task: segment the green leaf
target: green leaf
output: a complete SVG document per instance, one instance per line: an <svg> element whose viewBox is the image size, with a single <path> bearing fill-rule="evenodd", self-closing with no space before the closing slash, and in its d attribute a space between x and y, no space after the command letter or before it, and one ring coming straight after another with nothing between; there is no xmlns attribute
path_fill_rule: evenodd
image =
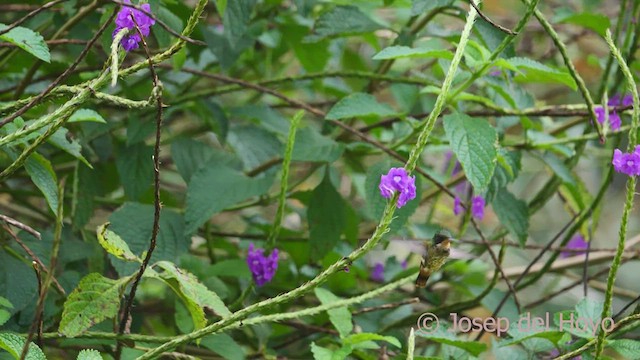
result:
<svg viewBox="0 0 640 360"><path fill-rule="evenodd" d="M575 81L568 72L561 71L527 58L521 58L517 57L515 58L511 58L507 60L511 65L515 66L525 73L522 75L516 75L515 80L520 80L530 82L549 82L560 83L568 86L573 90L578 89Z"/></svg>
<svg viewBox="0 0 640 360"><path fill-rule="evenodd" d="M185 234L192 234L213 215L239 202L265 193L272 184L273 177L251 178L226 166L211 161L193 175L189 184L187 191L185 218L186 224Z"/></svg>
<svg viewBox="0 0 640 360"><path fill-rule="evenodd" d="M244 349L230 336L223 333L214 334L203 337L200 344L203 346L216 353L228 360L242 360L246 358Z"/></svg>
<svg viewBox="0 0 640 360"><path fill-rule="evenodd" d="M566 166L564 162L552 153L546 153L542 158L543 162L566 184L572 185L576 185L576 181L570 169Z"/></svg>
<svg viewBox="0 0 640 360"><path fill-rule="evenodd" d="M640 352L640 341L636 340L628 339L618 339L614 340L610 340L607 342L607 346L613 349L621 355L629 359L637 359Z"/></svg>
<svg viewBox="0 0 640 360"><path fill-rule="evenodd" d="M579 13L567 12L567 13L558 17L554 19L556 22L563 23L578 25L582 26L595 31L601 36L605 36L606 29L610 29L611 25L609 17L603 14L586 13Z"/></svg>
<svg viewBox="0 0 640 360"><path fill-rule="evenodd" d="M14 305L12 309L4 305L12 315L24 309L35 305L35 298L38 296L37 279L33 268L24 261L14 256L6 251L0 251L0 295Z"/></svg>
<svg viewBox="0 0 640 360"><path fill-rule="evenodd" d="M331 322L339 333L341 338L345 338L353 331L352 314L346 306L327 310L328 315ZM342 300L329 291L323 288L316 288L314 291L316 296L324 306Z"/></svg>
<svg viewBox="0 0 640 360"><path fill-rule="evenodd" d="M524 326L528 326L522 323L522 331L513 331L518 327L513 325L511 329L508 334L513 338L508 340L500 342L498 346L503 347L518 344L530 339L535 338L539 338L546 339L556 344L562 339L564 338L565 334L563 331L554 330L535 332L534 333L535 329L531 329L530 331L523 331L528 329Z"/></svg>
<svg viewBox="0 0 640 360"><path fill-rule="evenodd" d="M33 182L43 194L50 208L55 215L56 215L59 201L58 192L57 177L50 162L46 158L35 152L30 155L25 163L25 168Z"/></svg>
<svg viewBox="0 0 640 360"><path fill-rule="evenodd" d="M292 160L297 161L326 162L331 163L339 159L344 150L344 146L330 138L323 136L314 129L307 127L297 131L292 157Z"/></svg>
<svg viewBox="0 0 640 360"><path fill-rule="evenodd" d="M26 339L14 333L2 332L0 335L0 348L5 350L9 352L16 360L21 358L20 357L25 344ZM45 356L41 349L35 344L32 341L29 345L29 348L25 358L25 360L46 360Z"/></svg>
<svg viewBox="0 0 640 360"><path fill-rule="evenodd" d="M67 123L80 122L91 122L106 123L106 121L100 114L93 110L89 109L77 109L68 120Z"/></svg>
<svg viewBox="0 0 640 360"><path fill-rule="evenodd" d="M178 171L187 184L189 183L193 174L203 167L209 161L234 168L241 169L243 164L232 154L220 150L212 147L204 143L192 139L182 138L173 142L171 146L171 154Z"/></svg>
<svg viewBox="0 0 640 360"><path fill-rule="evenodd" d="M453 0L413 0L412 4L411 15L413 16L423 14L432 10L438 8L449 6L453 3Z"/></svg>
<svg viewBox="0 0 640 360"><path fill-rule="evenodd" d="M148 250L153 228L154 209L152 205L136 203L126 203L109 217L110 225L109 229L122 238L128 245L132 253L139 256ZM151 263L163 260L175 261L183 254L188 251L188 247L190 243L190 238L184 235L184 221L182 215L164 206L161 211L160 215L159 232L156 243L156 247L152 255ZM112 255L109 255L109 260L120 276L131 274L139 268L139 264L132 262L123 261Z"/></svg>
<svg viewBox="0 0 640 360"><path fill-rule="evenodd" d="M204 285L192 274L183 269L178 268L175 264L167 261L161 261L154 264L165 271L159 274L161 277L175 279L179 285L182 293L185 297L199 305L200 307L209 309L224 318L232 314L216 293L210 290Z"/></svg>
<svg viewBox="0 0 640 360"><path fill-rule="evenodd" d="M112 231L106 228L111 224L108 222L99 226L96 231L98 240L101 246L109 253L121 259L129 261L133 261L142 262L142 261L139 257L132 253L127 244L117 234Z"/></svg>
<svg viewBox="0 0 640 360"><path fill-rule="evenodd" d="M397 338L390 336L385 336L373 333L358 333L349 335L342 340L342 343L346 345L355 345L367 341L384 341L389 343L393 345L398 348L401 348L402 346L400 342Z"/></svg>
<svg viewBox="0 0 640 360"><path fill-rule="evenodd" d="M488 348L486 344L474 341L458 340L453 334L446 330L441 327L433 333L429 334L419 330L416 334L417 335L438 343L454 346L467 352L474 356L478 356Z"/></svg>
<svg viewBox="0 0 640 360"><path fill-rule="evenodd" d="M90 168L92 168L92 166L84 157L81 152L82 148L80 144L77 139L70 137L70 134L66 128L61 127L52 135L48 137L47 142L64 151L81 161ZM47 130L43 129L39 131L42 135Z"/></svg>
<svg viewBox="0 0 640 360"><path fill-rule="evenodd" d="M330 349L319 346L314 343L316 342L312 342L311 345L311 351L314 357L314 360L332 360L332 357L334 352Z"/></svg>
<svg viewBox="0 0 640 360"><path fill-rule="evenodd" d="M118 312L120 301L120 294L121 288L130 280L130 276L118 280L114 280L104 277L98 273L91 273L83 278L78 285L68 297L64 304L64 308L61 321L59 327L59 332L67 337L75 337L80 335L96 324L106 319L116 316Z"/></svg>
<svg viewBox="0 0 640 360"><path fill-rule="evenodd" d="M11 43L31 54L39 59L48 63L50 62L50 53L46 43L41 35L28 28L19 26L12 29L8 32L0 36L0 40L6 41ZM0 23L0 32L9 26Z"/></svg>
<svg viewBox="0 0 640 360"><path fill-rule="evenodd" d="M396 111L389 106L378 102L374 96L364 93L353 93L343 98L335 104L327 114L325 119L332 120L337 120L358 117L373 117L378 118L396 115Z"/></svg>
<svg viewBox="0 0 640 360"><path fill-rule="evenodd" d="M122 186L128 199L133 200L139 200L145 191L151 187L154 175L153 154L153 148L142 143L137 143L131 146L127 146L123 145L119 146L118 155L115 160L116 165Z"/></svg>
<svg viewBox="0 0 640 360"><path fill-rule="evenodd" d="M12 310L13 306L9 300L1 296L0 297L0 326L4 325L9 319L11 317L11 313L7 309Z"/></svg>
<svg viewBox="0 0 640 360"><path fill-rule="evenodd" d="M314 34L306 37L306 42L313 42L321 40L325 38L331 38L339 36L348 36L352 35L372 32L382 28L382 26L370 19L367 15L360 11L358 7L349 5L347 6L337 6L321 15L314 24Z"/></svg>
<svg viewBox="0 0 640 360"><path fill-rule="evenodd" d="M508 229L510 233L518 239L521 245L524 245L527 239L528 233L529 221L528 208L526 202L518 199L505 188L497 193L492 203L492 207L502 224Z"/></svg>
<svg viewBox="0 0 640 360"><path fill-rule="evenodd" d="M432 46L422 46L417 48L413 48L405 46L391 46L384 49L372 57L373 60L380 60L404 58L438 58L450 60L453 58L453 54L449 51L442 48L442 46L438 46L435 42Z"/></svg>
<svg viewBox="0 0 640 360"><path fill-rule="evenodd" d="M253 125L251 126L233 126L228 137L228 142L234 150L236 154L243 162L245 171L249 171L254 169L275 158L282 157L283 151L282 152L283 145L274 134L258 126Z"/></svg>
<svg viewBox="0 0 640 360"><path fill-rule="evenodd" d="M495 130L485 119L477 118L472 118L467 115L455 112L444 117L444 128L451 147L464 170L467 178L474 188L475 192L480 193L485 192L495 171L497 156L496 146L497 140L497 134Z"/></svg>
<svg viewBox="0 0 640 360"><path fill-rule="evenodd" d="M311 258L317 260L321 259L336 246L346 225L346 207L344 201L341 196L332 185L327 171L321 183L312 192L308 207L307 214L310 236L309 234L310 252Z"/></svg>
<svg viewBox="0 0 640 360"><path fill-rule="evenodd" d="M216 5L216 7L220 16L224 16L227 5L227 0L214 0Z"/></svg>
<svg viewBox="0 0 640 360"><path fill-rule="evenodd" d="M81 351L80 352L76 360L103 360L103 358L97 350L89 349L85 349Z"/></svg>

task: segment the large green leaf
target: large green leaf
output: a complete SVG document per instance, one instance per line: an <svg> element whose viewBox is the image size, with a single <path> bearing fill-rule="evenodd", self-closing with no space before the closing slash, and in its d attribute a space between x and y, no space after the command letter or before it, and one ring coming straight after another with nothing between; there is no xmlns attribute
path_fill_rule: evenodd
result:
<svg viewBox="0 0 640 360"><path fill-rule="evenodd" d="M339 307L328 310L327 311L330 320L339 333L342 338L346 337L353 331L352 314L346 306L344 307ZM317 288L314 290L316 296L324 306L330 304L342 300L329 291L323 288Z"/></svg>
<svg viewBox="0 0 640 360"><path fill-rule="evenodd" d="M423 14L432 10L438 8L449 6L453 3L453 0L412 0L412 6L411 13L413 16Z"/></svg>
<svg viewBox="0 0 640 360"><path fill-rule="evenodd" d="M384 49L375 55L373 56L373 60L380 60L404 58L438 58L450 60L454 57L452 52L442 48L442 46L438 46L435 42L432 46L422 46L417 48L413 48L405 46L391 46Z"/></svg>
<svg viewBox="0 0 640 360"><path fill-rule="evenodd" d="M210 290L204 285L192 274L184 270L179 268L173 263L166 261L160 261L154 265L164 270L159 275L166 279L175 279L178 283L182 294L188 299L196 303L200 307L209 309L213 311L221 317L227 317L232 314L216 293Z"/></svg>
<svg viewBox="0 0 640 360"><path fill-rule="evenodd" d="M139 257L148 250L152 233L154 213L154 207L151 205L135 203L125 203L125 205L114 212L109 218L111 224L109 229L125 241L132 253ZM161 211L160 215L159 232L156 243L156 247L152 255L151 263L162 260L175 261L188 250L190 239L184 235L184 221L182 215L164 206ZM110 254L109 259L119 275L124 276L132 273L139 268L139 264L121 260Z"/></svg>
<svg viewBox="0 0 640 360"><path fill-rule="evenodd" d="M8 300L14 307L4 306L12 315L30 306L35 306L35 299L38 293L37 282L38 281L34 272L33 268L24 261L15 257L7 251L0 251L0 295Z"/></svg>
<svg viewBox="0 0 640 360"><path fill-rule="evenodd" d="M606 30L611 27L610 17L604 14L586 13L588 12L581 13L567 12L553 19L557 22L578 25L591 29L598 33L600 36L604 37Z"/></svg>
<svg viewBox="0 0 640 360"><path fill-rule="evenodd" d="M476 357L487 349L487 345L480 342L463 340L457 339L453 333L446 329L440 328L432 333L427 333L423 331L417 331L415 335L421 336L431 341L447 345L453 346L457 348L461 349Z"/></svg>
<svg viewBox="0 0 640 360"><path fill-rule="evenodd" d="M109 253L121 259L129 261L136 261L141 262L141 259L139 257L132 253L125 241L121 238L115 233L107 228L111 224L108 222L99 226L96 231L98 240L101 246Z"/></svg>
<svg viewBox="0 0 640 360"><path fill-rule="evenodd" d="M375 97L369 94L363 93L353 93L343 98L335 104L327 114L325 119L332 120L337 120L358 117L373 117L377 118L391 116L397 114L389 105L383 104L377 101Z"/></svg>
<svg viewBox="0 0 640 360"><path fill-rule="evenodd" d="M10 310L14 307L13 306L9 300L1 296L0 297L0 326L1 326L6 323L11 316Z"/></svg>
<svg viewBox="0 0 640 360"><path fill-rule="evenodd" d="M497 193L492 203L492 207L499 219L501 224L505 226L513 236L517 238L522 245L524 245L527 239L528 233L529 221L528 208L526 202L518 199L505 188Z"/></svg>
<svg viewBox="0 0 640 360"><path fill-rule="evenodd" d="M495 170L497 157L496 145L497 141L497 134L495 130L485 119L468 117L468 115L455 112L444 117L444 128L451 147L464 170L467 178L474 188L475 192L480 193L484 192L487 188Z"/></svg>
<svg viewBox="0 0 640 360"><path fill-rule="evenodd" d="M92 166L84 157L81 152L82 148L80 144L77 139L73 138L69 132L66 128L62 127L49 137L48 136L47 142L60 149L66 152L82 162L91 169ZM43 129L38 132L42 134L47 130Z"/></svg>
<svg viewBox="0 0 640 360"><path fill-rule="evenodd" d="M2 332L0 335L0 349L3 349L9 352L16 360L21 358L20 357L25 344L26 339L16 334L6 332ZM29 348L25 358L25 360L46 360L45 356L41 349L35 344L32 341L29 345Z"/></svg>
<svg viewBox="0 0 640 360"><path fill-rule="evenodd" d="M77 109L67 121L67 123L80 122L91 122L106 123L105 119L101 115L95 111L90 109Z"/></svg>
<svg viewBox="0 0 640 360"><path fill-rule="evenodd" d="M76 360L103 360L103 358L97 350L89 349L85 349L81 351L80 352Z"/></svg>
<svg viewBox="0 0 640 360"><path fill-rule="evenodd" d="M210 162L194 174L188 186L185 215L186 226L185 233L192 234L213 215L225 209L242 201L265 193L271 185L273 180L272 176L259 178L250 178L241 173L226 166Z"/></svg>
<svg viewBox="0 0 640 360"><path fill-rule="evenodd" d="M25 163L25 168L34 183L43 194L50 208L54 214L56 214L59 200L58 193L57 177L50 162L46 158L35 152L30 155Z"/></svg>
<svg viewBox="0 0 640 360"><path fill-rule="evenodd" d="M254 169L275 158L283 157L282 144L274 134L258 126L253 125L251 126L233 126L228 136L228 142L234 150L236 154L243 162L245 171L249 171Z"/></svg>
<svg viewBox="0 0 640 360"><path fill-rule="evenodd" d="M628 359L637 359L640 353L640 341L636 340L628 339L616 339L614 340L608 340L607 346L613 349L624 357Z"/></svg>
<svg viewBox="0 0 640 360"><path fill-rule="evenodd" d="M372 20L355 6L346 5L348 6L337 6L321 15L314 24L314 28L313 35L307 36L306 41L312 42L328 38L372 32L383 27Z"/></svg>
<svg viewBox="0 0 640 360"><path fill-rule="evenodd" d="M384 341L393 345L398 348L402 347L400 342L397 338L390 336L385 336L373 333L358 333L349 335L342 340L343 344L348 345L355 345L363 342L370 341Z"/></svg>
<svg viewBox="0 0 640 360"><path fill-rule="evenodd" d="M332 185L327 171L321 183L312 192L307 213L310 235L309 234L310 252L311 258L317 260L322 258L336 246L346 225L346 209L344 201L341 196Z"/></svg>
<svg viewBox="0 0 640 360"><path fill-rule="evenodd" d="M137 143L130 146L121 145L115 161L122 186L128 199L133 200L139 200L143 193L150 188L154 177L153 148L142 143Z"/></svg>
<svg viewBox="0 0 640 360"><path fill-rule="evenodd" d="M116 316L118 312L120 301L120 292L122 288L131 278L128 277L117 280L106 278L97 273L91 273L82 279L76 288L68 297L64 304L64 308L61 321L59 327L59 332L65 336L70 337L75 337L80 335L94 325L106 319Z"/></svg>
<svg viewBox="0 0 640 360"><path fill-rule="evenodd" d="M36 57L46 62L50 62L50 52L42 36L30 29L19 26L12 29L8 32L0 36L0 40L6 41L12 43ZM4 24L0 24L0 32L8 27Z"/></svg>
<svg viewBox="0 0 640 360"><path fill-rule="evenodd" d="M517 57L506 60L510 65L515 66L521 71L524 72L515 77L515 79L530 82L545 82L560 83L566 85L575 91L577 88L575 81L568 72L558 70L528 58L523 58Z"/></svg>
<svg viewBox="0 0 640 360"><path fill-rule="evenodd" d="M184 180L189 183L192 175L210 161L229 166L238 169L242 168L241 161L231 154L212 147L204 143L192 139L182 138L173 142L171 146L171 154L178 171Z"/></svg>
<svg viewBox="0 0 640 360"><path fill-rule="evenodd" d="M199 344L209 349L228 360L242 360L246 358L244 349L239 345L236 342L230 335L222 333L204 336Z"/></svg>
<svg viewBox="0 0 640 360"><path fill-rule="evenodd" d="M322 135L315 130L308 127L307 128L299 129L297 133L292 156L292 160L299 161L326 162L331 163L339 159L344 150L344 146L341 144L329 138Z"/></svg>

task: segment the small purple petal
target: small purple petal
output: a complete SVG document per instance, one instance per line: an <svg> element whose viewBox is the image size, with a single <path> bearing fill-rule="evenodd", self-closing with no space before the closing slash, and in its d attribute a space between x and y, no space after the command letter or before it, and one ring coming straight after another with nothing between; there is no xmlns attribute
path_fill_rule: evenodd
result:
<svg viewBox="0 0 640 360"><path fill-rule="evenodd" d="M384 282L384 266L383 264L378 262L374 266L370 275L370 279L377 282Z"/></svg>
<svg viewBox="0 0 640 360"><path fill-rule="evenodd" d="M605 109L601 106L597 106L594 108L595 112L597 121L601 124L603 124L605 120Z"/></svg>
<svg viewBox="0 0 640 360"><path fill-rule="evenodd" d="M472 214L473 217L479 220L482 220L484 216L485 201L483 197L481 196L474 196L472 200L471 210Z"/></svg>
<svg viewBox="0 0 640 360"><path fill-rule="evenodd" d="M616 131L620 129L621 125L621 118L615 111L609 114L609 122L612 130Z"/></svg>
<svg viewBox="0 0 640 360"><path fill-rule="evenodd" d="M461 200L459 196L455 196L453 210L454 215L458 215L463 212L462 204Z"/></svg>
<svg viewBox="0 0 640 360"><path fill-rule="evenodd" d="M629 106L633 105L633 96L630 94L626 95L625 95L622 100L621 105L627 107L625 106Z"/></svg>
<svg viewBox="0 0 640 360"><path fill-rule="evenodd" d="M264 256L264 249L255 249L253 244L250 244L247 255L247 263L250 271L257 286L261 286L270 281L271 281L274 276L277 269L279 253L278 249L274 249L269 256Z"/></svg>
<svg viewBox="0 0 640 360"><path fill-rule="evenodd" d="M612 165L613 165L616 172L625 174L631 176L636 176L640 175L640 151L638 145L632 153L623 153L620 149L615 149L612 161Z"/></svg>
<svg viewBox="0 0 640 360"><path fill-rule="evenodd" d="M566 247L570 249L579 250L584 249L585 251L588 247L587 243L581 235L576 235L567 243ZM581 252L563 251L560 255L561 258L564 258L585 253L586 252Z"/></svg>

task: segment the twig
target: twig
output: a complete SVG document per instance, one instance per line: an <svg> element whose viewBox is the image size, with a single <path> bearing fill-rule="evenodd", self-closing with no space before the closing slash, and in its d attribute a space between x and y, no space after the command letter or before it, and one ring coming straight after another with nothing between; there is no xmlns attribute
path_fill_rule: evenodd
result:
<svg viewBox="0 0 640 360"><path fill-rule="evenodd" d="M20 222L12 218L5 215L0 214L0 220L4 221L4 222L20 229L29 233L35 237L39 240L41 240L41 234L37 231L27 225Z"/></svg>
<svg viewBox="0 0 640 360"><path fill-rule="evenodd" d="M375 311L391 309L405 305L420 302L420 299L416 297L412 298L401 301L370 307L365 307L352 312L353 315L358 315L366 313Z"/></svg>
<svg viewBox="0 0 640 360"><path fill-rule="evenodd" d="M67 0L55 0L38 7L8 26L2 30L0 30L0 36L5 34L34 16L43 11Z"/></svg>
<svg viewBox="0 0 640 360"><path fill-rule="evenodd" d="M49 288L54 278L54 274L57 263L62 234L63 220L63 203L62 199L64 199L64 178L58 185L58 196L59 200L56 215L56 219L53 242L49 264L50 264L50 269L46 274L37 302L34 321L32 323L23 348L21 353L20 360L24 360L29 350L31 341L36 331L40 334L42 332L37 330L43 318L44 304Z"/></svg>
<svg viewBox="0 0 640 360"><path fill-rule="evenodd" d="M474 7L477 12L479 16L492 26L501 31L513 36L517 35L518 33L513 31L498 24L494 22L481 11L475 3L474 0L469 0L470 5Z"/></svg>
<svg viewBox="0 0 640 360"><path fill-rule="evenodd" d="M11 229L7 225L2 225L3 228L18 244L31 258L46 274L51 273L48 269L40 259ZM66 293L64 289L57 280L53 276L52 280L58 293L65 297Z"/></svg>
<svg viewBox="0 0 640 360"><path fill-rule="evenodd" d="M129 317L139 283L150 261L155 248L159 230L159 225L161 208L160 195L160 147L163 111L162 94L162 86L157 74L145 39L136 21L135 17L131 16L134 22L142 44L147 57L150 72L154 86L153 91L156 98L156 126L154 152L153 160L154 164L154 215L151 239L147 253L133 282L128 296L126 300L125 305L120 322L118 333L121 334L128 332L127 326ZM116 348L115 354L116 359L120 359L122 347L122 342L118 342Z"/></svg>
<svg viewBox="0 0 640 360"><path fill-rule="evenodd" d="M114 11L109 19L105 22L91 39L70 67L66 70L44 90L38 95L32 99L32 100L17 111L0 122L0 128L25 113L39 102L57 86L66 79L69 74L75 69L88 53L93 46L115 17L116 13L114 8Z"/></svg>

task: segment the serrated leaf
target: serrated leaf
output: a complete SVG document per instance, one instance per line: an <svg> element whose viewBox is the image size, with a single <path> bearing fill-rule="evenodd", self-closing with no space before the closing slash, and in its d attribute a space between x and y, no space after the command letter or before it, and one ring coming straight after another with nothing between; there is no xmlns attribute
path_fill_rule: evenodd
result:
<svg viewBox="0 0 640 360"><path fill-rule="evenodd" d="M151 187L154 169L153 158L153 148L142 143L137 143L131 146L120 145L118 155L115 160L116 165L122 186L128 199L133 200L139 200L145 191Z"/></svg>
<svg viewBox="0 0 640 360"><path fill-rule="evenodd" d="M153 205L128 202L109 216L110 229L124 240L133 254L142 254L148 250L151 237L154 219L154 209ZM161 211L158 236L156 240L156 247L151 258L151 264L162 260L175 261L189 249L190 238L184 235L184 220L181 214L165 206ZM109 254L109 260L120 276L131 274L139 268L139 264L132 262L125 262Z"/></svg>
<svg viewBox="0 0 640 360"><path fill-rule="evenodd" d="M59 327L59 332L67 337L75 337L80 335L96 324L106 319L116 316L118 312L120 301L120 291L123 285L131 279L127 277L118 280L114 280L104 277L98 273L91 273L83 278L78 285L68 297L64 304L64 308L61 321Z"/></svg>
<svg viewBox="0 0 640 360"><path fill-rule="evenodd" d="M246 358L245 351L231 336L223 333L219 333L206 336L202 338L200 345L207 348L228 360L242 360Z"/></svg>
<svg viewBox="0 0 640 360"><path fill-rule="evenodd" d="M231 315L231 313L224 303L215 292L211 291L192 274L183 269L178 268L175 264L167 261L160 261L154 265L164 270L159 277L175 279L179 284L181 292L189 299L197 304L202 308L208 308L223 318Z"/></svg>
<svg viewBox="0 0 640 360"><path fill-rule="evenodd" d="M101 246L109 253L121 259L129 261L136 261L140 262L142 261L139 257L132 253L125 241L115 233L107 228L111 223L108 222L99 226L96 231L98 240Z"/></svg>
<svg viewBox="0 0 640 360"><path fill-rule="evenodd" d="M559 17L554 19L556 22L573 24L582 26L593 30L600 35L604 37L606 30L610 28L611 25L609 17L603 14L598 14L583 12L585 13L568 13Z"/></svg>
<svg viewBox="0 0 640 360"><path fill-rule="evenodd" d="M560 83L568 86L573 90L578 89L575 81L568 72L558 70L528 58L521 58L517 57L515 58L511 58L507 60L510 64L515 66L523 72L523 75L516 75L515 80L520 80L536 82L551 82Z"/></svg>
<svg viewBox="0 0 640 360"><path fill-rule="evenodd" d="M331 322L339 333L341 338L345 338L353 331L352 314L346 306L327 310ZM316 288L314 291L316 296L323 305L331 304L341 300L341 299L329 291L323 288Z"/></svg>
<svg viewBox="0 0 640 360"><path fill-rule="evenodd" d="M250 178L241 173L226 166L210 162L192 176L187 191L185 218L186 224L185 234L192 234L213 215L228 207L255 196L264 194L272 184L273 177Z"/></svg>
<svg viewBox="0 0 640 360"><path fill-rule="evenodd" d="M346 5L348 6L337 6L321 15L314 24L313 35L306 36L305 41L309 42L313 42L321 40L325 38L330 38L338 36L347 36L371 32L382 28L382 26L372 20L355 6Z"/></svg>
<svg viewBox="0 0 640 360"><path fill-rule="evenodd" d="M413 16L423 14L434 9L449 6L453 3L453 0L413 0L412 4L411 15Z"/></svg>
<svg viewBox="0 0 640 360"><path fill-rule="evenodd" d="M404 46L391 46L384 49L372 57L373 60L380 60L404 58L437 58L450 60L453 58L453 54L449 51L444 49L440 46L435 45L433 46L423 46L415 48Z"/></svg>
<svg viewBox="0 0 640 360"><path fill-rule="evenodd" d="M92 165L84 157L81 152L82 148L79 142L74 138L69 137L70 133L66 128L61 127L52 135L47 138L47 142L60 149L66 152L82 162L91 169ZM42 134L47 130L43 129L38 132Z"/></svg>
<svg viewBox="0 0 640 360"><path fill-rule="evenodd" d="M312 192L307 212L307 216L310 235L309 234L310 252L311 258L317 260L321 259L335 247L346 225L346 207L344 201L341 196L332 185L327 171L321 183Z"/></svg>
<svg viewBox="0 0 640 360"><path fill-rule="evenodd" d="M106 123L106 121L100 114L93 110L89 109L77 109L68 120L67 123L82 122L89 122Z"/></svg>
<svg viewBox="0 0 640 360"><path fill-rule="evenodd" d="M292 160L297 161L326 162L331 163L339 159L344 150L344 146L341 144L329 138L322 135L315 130L310 128L298 129L292 155Z"/></svg>
<svg viewBox="0 0 640 360"><path fill-rule="evenodd" d="M466 115L457 112L446 116L443 119L445 131L451 147L462 166L469 182L473 185L475 192L481 193L486 190L493 175L496 165L497 153L496 149L497 135L496 131L486 120L478 118L472 118Z"/></svg>
<svg viewBox="0 0 640 360"><path fill-rule="evenodd" d="M355 345L367 341L384 341L393 345L398 348L402 347L400 342L397 338L390 336L385 336L373 333L359 333L355 334L352 334L342 339L342 343L346 345Z"/></svg>
<svg viewBox="0 0 640 360"><path fill-rule="evenodd" d="M416 335L420 336L435 342L443 344L450 345L463 350L474 356L478 356L487 349L487 345L483 343L474 341L459 340L451 333L447 330L443 329L441 326L438 330L431 334L421 331L417 331Z"/></svg>
<svg viewBox="0 0 640 360"><path fill-rule="evenodd" d="M103 358L100 353L96 350L90 349L85 349L81 351L80 352L76 360L103 360Z"/></svg>
<svg viewBox="0 0 640 360"><path fill-rule="evenodd" d="M518 199L505 188L497 193L492 203L492 207L502 224L508 229L510 233L518 239L521 245L524 245L527 239L528 234L529 220L528 208L526 202Z"/></svg>
<svg viewBox="0 0 640 360"><path fill-rule="evenodd" d="M44 157L38 153L34 152L28 158L24 165L26 170L33 182L43 194L50 208L55 215L56 215L59 201L58 192L57 177L50 162Z"/></svg>
<svg viewBox="0 0 640 360"><path fill-rule="evenodd" d="M374 117L378 118L390 116L398 114L390 106L378 102L374 96L364 93L353 93L343 98L335 104L327 114L325 119L332 120L337 120L358 117Z"/></svg>
<svg viewBox="0 0 640 360"><path fill-rule="evenodd" d="M6 41L11 43L40 59L48 63L50 62L50 53L46 43L41 35L28 28L17 26L6 33L0 36L0 40ZM0 23L0 32L9 26Z"/></svg>
<svg viewBox="0 0 640 360"><path fill-rule="evenodd" d="M187 184L189 183L193 174L206 165L209 161L228 166L237 169L242 169L242 162L232 154L220 150L212 147L202 142L191 139L182 138L175 141L171 144L171 154L178 171Z"/></svg>
<svg viewBox="0 0 640 360"><path fill-rule="evenodd" d="M609 340L606 346L613 349L618 353L626 358L631 359L638 359L640 352L640 341L636 340L628 339L617 339L613 340Z"/></svg>
<svg viewBox="0 0 640 360"><path fill-rule="evenodd" d="M16 360L21 358L20 357L25 344L26 339L14 333L2 332L0 335L0 348L5 350L9 352ZM41 349L35 344L32 341L29 345L29 349L26 355L25 360L46 360L45 356Z"/></svg>

